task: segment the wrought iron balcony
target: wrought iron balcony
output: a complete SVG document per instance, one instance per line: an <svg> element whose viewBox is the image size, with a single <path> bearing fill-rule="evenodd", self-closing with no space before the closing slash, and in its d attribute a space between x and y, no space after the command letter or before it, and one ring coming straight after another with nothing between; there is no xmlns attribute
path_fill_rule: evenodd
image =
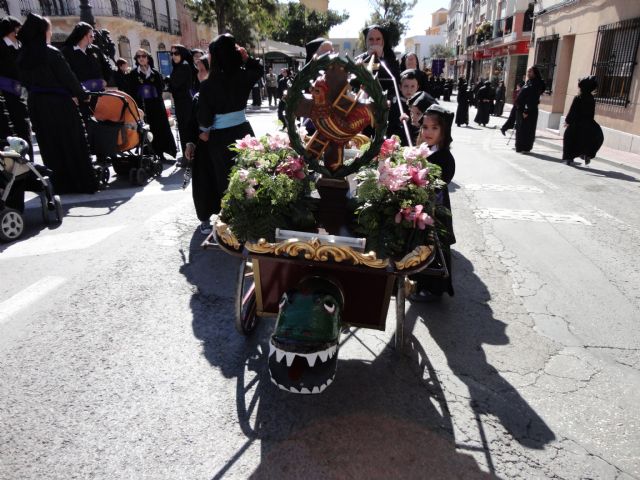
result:
<svg viewBox="0 0 640 480"><path fill-rule="evenodd" d="M166 32L170 32L168 15L163 14L158 14L158 24L157 29L160 31Z"/></svg>
<svg viewBox="0 0 640 480"><path fill-rule="evenodd" d="M141 16L141 20L143 24L147 27L156 29L155 19L154 21L153 13L151 9L147 7L141 6L140 8Z"/></svg>
<svg viewBox="0 0 640 480"><path fill-rule="evenodd" d="M181 35L181 29L179 20L175 19L172 19L171 22L171 33L175 35Z"/></svg>

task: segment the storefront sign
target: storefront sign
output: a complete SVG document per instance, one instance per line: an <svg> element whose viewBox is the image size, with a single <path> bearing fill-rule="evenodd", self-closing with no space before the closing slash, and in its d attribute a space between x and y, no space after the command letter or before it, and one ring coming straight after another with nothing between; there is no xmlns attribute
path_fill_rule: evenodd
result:
<svg viewBox="0 0 640 480"><path fill-rule="evenodd" d="M511 55L521 55L528 54L530 42L528 40L524 40L508 45L502 45L491 48L486 48L473 52L473 60L479 60Z"/></svg>

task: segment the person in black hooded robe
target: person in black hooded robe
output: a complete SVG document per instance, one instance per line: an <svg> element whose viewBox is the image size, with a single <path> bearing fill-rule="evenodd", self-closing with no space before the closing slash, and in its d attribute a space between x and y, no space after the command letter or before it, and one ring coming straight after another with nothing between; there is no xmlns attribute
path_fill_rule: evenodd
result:
<svg viewBox="0 0 640 480"><path fill-rule="evenodd" d="M23 47L18 58L18 64L23 82L29 91L28 106L30 118L35 132L43 162L52 172L52 181L57 193L94 193L98 188L99 183L91 163L85 126L77 105L87 99L86 94L61 52L49 44L52 36L50 22L45 18L30 12L18 36Z"/></svg>
<svg viewBox="0 0 640 480"><path fill-rule="evenodd" d="M62 51L69 65L83 87L90 92L100 92L105 90L108 82L112 81L113 72L111 66L103 53L97 46L93 45L94 33L94 29L90 24L83 22L79 22L74 28L65 41ZM88 114L88 109L82 113Z"/></svg>
<svg viewBox="0 0 640 480"><path fill-rule="evenodd" d="M390 101L396 96L394 82L398 82L400 75L400 69L393 50L393 46L389 43L388 38L387 30L383 27L379 25L372 25L365 28L363 32L368 50L355 58L355 62L362 61L366 66L373 55L377 59L373 62L377 64L379 60L383 60L392 75L380 65L378 72L378 78L383 90L387 92L387 97ZM351 83L354 87L359 88L359 84Z"/></svg>
<svg viewBox="0 0 640 480"><path fill-rule="evenodd" d="M0 69L0 103L4 104L0 108L0 142L4 143L7 136L18 136L28 142L30 158L33 159L33 149L31 141L31 128L28 118L27 104L22 97L22 86L20 82L17 60L21 47L17 39L17 33L22 25L16 18L8 16L0 21Z"/></svg>
<svg viewBox="0 0 640 480"><path fill-rule="evenodd" d="M517 153L524 153L528 152L532 149L535 139L535 135L537 123L539 98L546 88L544 82L537 67L533 66L527 70L527 81L520 91L516 100L515 108L517 109L516 114L516 143L515 148Z"/></svg>
<svg viewBox="0 0 640 480"><path fill-rule="evenodd" d="M428 77L426 73L420 69L419 59L415 53L411 52L412 53L406 53L401 57L400 64L400 72L403 72L408 69L412 69L417 70L415 74L418 81L418 91L427 91L428 81Z"/></svg>
<svg viewBox="0 0 640 480"><path fill-rule="evenodd" d="M153 135L152 146L154 153L162 157L165 152L174 158L177 153L176 144L170 127L162 94L164 87L164 79L158 70L154 68L153 59L148 51L141 48L136 51L134 58L136 66L128 75L128 93L134 98L137 104L145 113L145 119L148 124Z"/></svg>
<svg viewBox="0 0 640 480"><path fill-rule="evenodd" d="M493 91L489 81L485 81L478 90L476 97L477 112L474 120L477 124L485 126L489 123L493 99Z"/></svg>
<svg viewBox="0 0 640 480"><path fill-rule="evenodd" d="M595 157L604 140L602 129L594 119L595 113L595 100L592 93L598 87L596 76L589 76L579 80L578 85L580 93L574 98L565 120L566 128L563 139L563 159L569 166L575 157L581 157L588 166L591 159Z"/></svg>
<svg viewBox="0 0 640 480"><path fill-rule="evenodd" d="M197 72L191 53L187 48L179 44L171 45L172 67L172 71L168 83L169 92L172 94L175 107L175 114L180 138L181 150L184 156L186 142L187 130L190 119L192 108L193 89Z"/></svg>
<svg viewBox="0 0 640 480"><path fill-rule="evenodd" d="M217 188L217 193L221 198L228 187L229 176L235 154L229 147L237 140L247 135L254 135L253 130L245 115L246 100L254 84L262 77L264 70L259 61L249 56L244 48L237 45L233 36L229 34L221 34L209 45L210 59L210 68L209 77L201 83L197 115L198 124L202 132L209 132L207 144L210 158L214 165Z"/></svg>
<svg viewBox="0 0 640 480"><path fill-rule="evenodd" d="M461 77L458 82L457 97L457 108L455 116L455 124L459 127L463 124L468 126L469 120L469 90L468 86L464 77Z"/></svg>
<svg viewBox="0 0 640 480"><path fill-rule="evenodd" d="M410 119L409 128L412 144L416 145L418 141L418 136L420 129L422 118L427 109L432 105L437 104L439 102L427 92L419 91L407 100L408 114Z"/></svg>

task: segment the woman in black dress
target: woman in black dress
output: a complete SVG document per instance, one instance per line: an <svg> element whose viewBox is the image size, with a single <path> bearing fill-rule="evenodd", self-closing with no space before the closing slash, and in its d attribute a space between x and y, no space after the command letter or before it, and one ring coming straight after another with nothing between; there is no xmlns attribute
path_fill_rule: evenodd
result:
<svg viewBox="0 0 640 480"><path fill-rule="evenodd" d="M478 90L476 97L476 102L477 112L474 120L478 125L486 126L489 122L493 99L493 92L489 81L485 81Z"/></svg>
<svg viewBox="0 0 640 480"><path fill-rule="evenodd" d="M168 88L173 97L175 108L175 113L180 139L181 149L184 156L186 142L187 130L192 109L192 103L194 83L197 73L190 51L184 46L179 44L171 45L172 69L168 84Z"/></svg>
<svg viewBox="0 0 640 480"><path fill-rule="evenodd" d="M493 114L496 116L502 116L505 102L506 90L505 86L503 81L500 81L496 89L495 94L495 102Z"/></svg>
<svg viewBox="0 0 640 480"><path fill-rule="evenodd" d="M516 152L521 153L527 153L532 149L535 139L535 135L537 123L539 99L545 88L544 82L537 67L533 66L527 70L527 80L520 91L516 100Z"/></svg>
<svg viewBox="0 0 640 480"><path fill-rule="evenodd" d="M366 41L367 51L356 57L355 61L361 61L367 64L373 55L377 59L373 62L376 63L382 59L391 73L391 76L381 65L378 71L378 78L383 90L386 90L389 101L396 96L395 92L394 81L398 83L400 75L400 69L391 45L388 40L386 29L379 25L372 25L365 28L363 32Z"/></svg>
<svg viewBox="0 0 640 480"><path fill-rule="evenodd" d="M421 70L418 58L415 53L405 53L401 58L400 63L400 67L399 71L403 72L408 69L412 69L416 70L416 77L418 81L418 91L427 91L427 84L428 78L425 72Z"/></svg>
<svg viewBox="0 0 640 480"><path fill-rule="evenodd" d="M457 104L458 104L455 116L455 121L457 126L459 127L463 124L468 126L469 120L469 93L468 86L464 77L461 77L458 82L457 97Z"/></svg>
<svg viewBox="0 0 640 480"><path fill-rule="evenodd" d="M228 148L237 140L247 135L254 135L253 130L245 115L246 102L253 86L263 75L263 68L259 61L250 57L244 48L237 45L233 36L229 34L219 35L209 46L210 58L210 73L208 78L201 83L197 117L201 132L209 132L208 145L208 152L215 169L215 177L217 185L217 192L221 198L228 186L228 179L235 153Z"/></svg>
<svg viewBox="0 0 640 480"><path fill-rule="evenodd" d="M60 51L49 44L52 36L50 22L46 18L30 13L18 35L23 47L18 58L18 64L23 82L29 91L28 106L30 116L44 164L53 171L52 180L57 193L94 193L98 188L99 183L91 163L85 126L77 105L86 100L86 94Z"/></svg>
<svg viewBox="0 0 640 480"><path fill-rule="evenodd" d="M138 49L134 57L136 66L129 74L128 81L128 92L135 100L137 104L145 113L145 119L149 125L153 136L152 146L155 154L163 158L163 152L175 158L177 151L175 141L169 123L162 95L164 83L162 76L159 71L153 68L153 60L150 54L144 49Z"/></svg>
<svg viewBox="0 0 640 480"><path fill-rule="evenodd" d="M83 22L78 22L66 40L62 52L74 73L84 88L90 92L97 92L104 91L112 76L111 66L106 58L100 49L93 45L94 33L93 27L87 23ZM88 110L84 113L88 114Z"/></svg>
<svg viewBox="0 0 640 480"><path fill-rule="evenodd" d="M595 113L595 101L592 92L598 88L596 76L590 76L579 80L578 85L580 92L574 99L565 120L565 127L563 147L563 160L570 166L575 157L580 157L584 160L586 165L595 157L604 140L602 129L594 119Z"/></svg>
<svg viewBox="0 0 640 480"><path fill-rule="evenodd" d="M0 119L0 141L4 143L7 136L17 136L27 141L29 145L30 158L33 159L33 151L31 141L31 130L26 103L22 97L22 86L19 80L19 74L17 60L21 47L17 39L17 34L22 25L15 17L5 17L0 22L0 62Z"/></svg>

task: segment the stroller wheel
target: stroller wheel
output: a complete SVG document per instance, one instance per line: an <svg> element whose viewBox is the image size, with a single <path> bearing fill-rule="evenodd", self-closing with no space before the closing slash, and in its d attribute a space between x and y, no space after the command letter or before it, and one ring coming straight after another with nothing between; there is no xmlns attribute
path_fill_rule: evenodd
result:
<svg viewBox="0 0 640 480"><path fill-rule="evenodd" d="M5 241L11 241L15 240L21 236L24 230L24 220L20 212L11 208L5 208L0 213L0 240Z"/></svg>
<svg viewBox="0 0 640 480"><path fill-rule="evenodd" d="M129 170L129 182L134 185L136 184L136 179L137 169L135 168L133 168Z"/></svg>
<svg viewBox="0 0 640 480"><path fill-rule="evenodd" d="M161 162L156 160L153 164L153 173L155 176L159 176L161 175L163 171L163 167L161 163Z"/></svg>
<svg viewBox="0 0 640 480"><path fill-rule="evenodd" d="M105 186L109 183L110 177L110 171L108 167L104 165L102 172L102 174L100 180L103 186Z"/></svg>
<svg viewBox="0 0 640 480"><path fill-rule="evenodd" d="M64 214L64 213L60 197L58 195L54 195L53 199L55 204L56 223L60 224L62 221Z"/></svg>
<svg viewBox="0 0 640 480"><path fill-rule="evenodd" d="M149 178L149 174L147 172L144 168L138 168L136 174L136 184L142 186L146 184Z"/></svg>

